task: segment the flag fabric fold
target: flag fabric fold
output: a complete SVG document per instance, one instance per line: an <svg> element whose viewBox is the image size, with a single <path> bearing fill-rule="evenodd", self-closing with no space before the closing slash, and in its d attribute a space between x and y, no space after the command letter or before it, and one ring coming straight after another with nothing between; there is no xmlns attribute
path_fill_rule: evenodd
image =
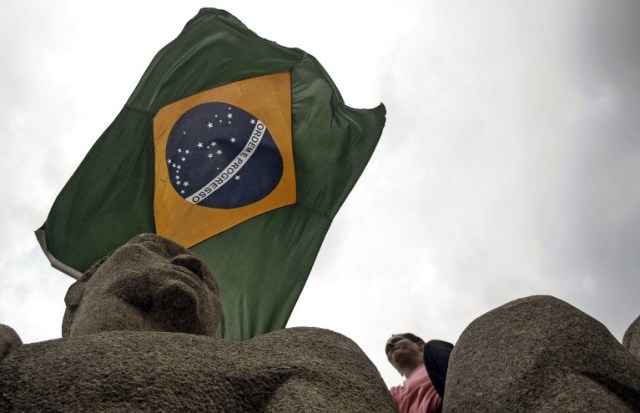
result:
<svg viewBox="0 0 640 413"><path fill-rule="evenodd" d="M157 54L122 110L90 150L55 201L44 225L37 232L46 254L55 266L73 276L88 269L93 263L141 232L155 232L180 242L208 263L219 281L224 315L218 334L224 338L242 340L284 327L303 287L332 220L360 176L374 150L385 124L385 107L366 110L348 108L334 84L317 60L299 49L286 48L258 36L227 12L204 8L185 27L181 34Z"/></svg>

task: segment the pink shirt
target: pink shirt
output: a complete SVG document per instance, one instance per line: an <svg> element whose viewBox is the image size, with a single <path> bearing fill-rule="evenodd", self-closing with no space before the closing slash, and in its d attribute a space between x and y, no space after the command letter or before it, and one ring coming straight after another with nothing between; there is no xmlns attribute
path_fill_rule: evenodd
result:
<svg viewBox="0 0 640 413"><path fill-rule="evenodd" d="M432 413L437 412L442 405L442 401L440 397L437 393L429 377L424 365L420 365L411 372L405 382L400 386L392 387L390 391L399 408L400 413Z"/></svg>

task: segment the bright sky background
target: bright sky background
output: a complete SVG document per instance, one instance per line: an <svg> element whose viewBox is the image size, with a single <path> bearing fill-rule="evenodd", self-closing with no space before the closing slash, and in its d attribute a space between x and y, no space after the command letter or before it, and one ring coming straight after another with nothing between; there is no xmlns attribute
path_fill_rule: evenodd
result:
<svg viewBox="0 0 640 413"><path fill-rule="evenodd" d="M454 342L473 319L510 300L534 294L550 294L565 300L604 323L619 340L640 309L640 2L581 0L473 0L323 1L157 1L3 0L0 4L0 136L3 152L0 166L2 205L0 220L0 322L12 326L27 343L60 337L64 293L73 280L50 267L32 232L43 223L56 196L96 139L117 115L157 51L174 38L202 6L227 9L259 35L288 47L298 47L315 56L326 68L351 107L373 107L382 101L387 107L387 125L369 165L333 223L289 325L319 326L341 332L360 344L390 386L403 380L387 362L382 346L392 333L411 331L426 339L439 338Z"/></svg>

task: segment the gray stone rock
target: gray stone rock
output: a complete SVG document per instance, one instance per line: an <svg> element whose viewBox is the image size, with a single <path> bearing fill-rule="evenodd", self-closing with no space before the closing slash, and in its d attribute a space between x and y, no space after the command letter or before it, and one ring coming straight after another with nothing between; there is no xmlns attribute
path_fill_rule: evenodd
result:
<svg viewBox="0 0 640 413"><path fill-rule="evenodd" d="M640 361L631 355L610 333L601 323L561 300L548 296L533 296L508 303L476 319L463 332L452 353L447 376L444 413L471 412L640 412Z"/></svg>
<svg viewBox="0 0 640 413"><path fill-rule="evenodd" d="M244 342L225 341L213 337L220 315L218 286L211 272L200 260L178 244L153 234L136 237L91 268L67 292L62 339L24 345L10 327L0 329L0 412L222 412L226 413L283 412L396 412L396 406L376 368L357 345L346 337L327 330L308 328L285 329Z"/></svg>
<svg viewBox="0 0 640 413"><path fill-rule="evenodd" d="M0 364L0 412L54 411L59 412L127 412L131 411L252 413L257 412L396 412L396 407L375 367L357 345L347 338L331 331L311 328L295 328L278 331L243 342L231 342L201 335L162 332L110 331L24 345L13 350Z"/></svg>
<svg viewBox="0 0 640 413"><path fill-rule="evenodd" d="M640 315L629 327L626 331L623 337L623 346L628 350L636 357L640 359Z"/></svg>
<svg viewBox="0 0 640 413"><path fill-rule="evenodd" d="M69 288L65 298L67 308L63 320L62 337L115 330L156 331L179 332L213 336L219 323L221 307L217 282L206 264L179 244L154 234L143 234L135 237L90 268L80 279Z"/></svg>
<svg viewBox="0 0 640 413"><path fill-rule="evenodd" d="M14 329L6 325L0 324L0 361L13 349L23 344L19 336Z"/></svg>

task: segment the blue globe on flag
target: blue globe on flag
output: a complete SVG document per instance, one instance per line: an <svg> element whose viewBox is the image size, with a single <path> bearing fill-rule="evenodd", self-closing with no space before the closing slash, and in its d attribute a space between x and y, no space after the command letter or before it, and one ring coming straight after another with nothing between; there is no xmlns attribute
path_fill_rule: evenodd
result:
<svg viewBox="0 0 640 413"><path fill-rule="evenodd" d="M166 163L172 188L185 200L193 204L206 207L227 209L241 207L258 201L271 193L278 184L283 174L283 160L279 150L265 124L256 117L241 108L222 102L213 102L195 106L183 114L175 124L169 135L166 148Z"/></svg>

